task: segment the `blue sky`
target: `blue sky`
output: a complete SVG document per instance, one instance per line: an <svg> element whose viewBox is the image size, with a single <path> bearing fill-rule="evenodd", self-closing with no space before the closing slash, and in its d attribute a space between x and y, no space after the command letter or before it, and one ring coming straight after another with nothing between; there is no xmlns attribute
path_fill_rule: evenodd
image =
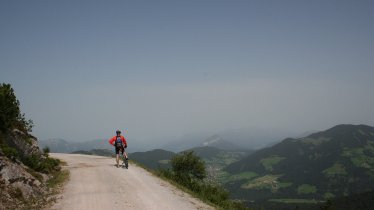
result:
<svg viewBox="0 0 374 210"><path fill-rule="evenodd" d="M214 133L222 130L250 127L277 128L302 132L309 130L324 129L340 123L368 124L374 126L374 84L374 5L373 1L275 1L205 1L0 1L0 81L12 84L21 103L23 112L35 121L34 134L41 139L58 137L70 140L84 140L111 136L116 128L126 129L129 137L145 141L173 137L196 132Z"/></svg>

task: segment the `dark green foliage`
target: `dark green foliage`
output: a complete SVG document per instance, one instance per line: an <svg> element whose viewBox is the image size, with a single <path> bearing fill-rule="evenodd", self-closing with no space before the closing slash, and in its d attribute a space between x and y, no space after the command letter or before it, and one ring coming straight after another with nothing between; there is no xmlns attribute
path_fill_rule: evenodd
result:
<svg viewBox="0 0 374 210"><path fill-rule="evenodd" d="M3 143L0 140L0 148L2 152L5 156L14 161L16 160L20 160L20 161L31 169L37 172L48 173L50 173L54 171L59 170L60 160L49 157L49 152L47 147L43 149L44 153L42 155L38 153L34 154L30 156L25 156L19 153L19 152L16 148L8 146L7 144Z"/></svg>
<svg viewBox="0 0 374 210"><path fill-rule="evenodd" d="M33 126L33 122L30 120L26 120L24 114L21 113L20 108L20 104L16 97L14 93L14 91L10 84L1 83L0 88L0 131L5 132L9 129L16 128L22 131L31 131Z"/></svg>
<svg viewBox="0 0 374 210"><path fill-rule="evenodd" d="M70 174L69 170L59 170L61 171L56 171L51 174L51 178L47 181L47 186L50 188L55 188L61 185L68 179Z"/></svg>
<svg viewBox="0 0 374 210"><path fill-rule="evenodd" d="M323 206L322 205L320 209L323 210L335 210L335 208L334 208L331 200L327 200L325 204Z"/></svg>
<svg viewBox="0 0 374 210"><path fill-rule="evenodd" d="M2 152L3 152L5 156L14 161L17 159L19 159L19 155L18 151L14 148L7 146L6 144L0 143L0 148Z"/></svg>
<svg viewBox="0 0 374 210"><path fill-rule="evenodd" d="M193 150L188 152L184 152L174 156L171 160L172 169L163 169L158 171L158 175L165 178L169 179L178 184L189 190L198 197L203 200L207 201L216 205L224 209L232 209L243 210L247 209L242 203L236 202L229 199L229 193L224 189L222 187L204 182L204 179L206 175L205 167L204 163L198 156L194 155Z"/></svg>
<svg viewBox="0 0 374 210"><path fill-rule="evenodd" d="M29 167L34 170L38 172L46 173L50 173L54 171L59 170L60 160L48 157L44 157L37 155L31 155L31 156L26 158L26 157L22 159L22 162Z"/></svg>
<svg viewBox="0 0 374 210"><path fill-rule="evenodd" d="M205 178L206 177L205 164L198 156L194 155L193 151L188 151L190 152L185 152L174 156L171 160L172 169L176 177L188 183L191 183L196 180L201 180Z"/></svg>
<svg viewBox="0 0 374 210"><path fill-rule="evenodd" d="M47 146L43 148L43 152L45 156L46 155L48 158L50 151L49 146L48 148Z"/></svg>
<svg viewBox="0 0 374 210"><path fill-rule="evenodd" d="M365 210L374 209L374 190L373 190L366 192L352 195L338 198L325 202L327 203L320 208L323 210Z"/></svg>

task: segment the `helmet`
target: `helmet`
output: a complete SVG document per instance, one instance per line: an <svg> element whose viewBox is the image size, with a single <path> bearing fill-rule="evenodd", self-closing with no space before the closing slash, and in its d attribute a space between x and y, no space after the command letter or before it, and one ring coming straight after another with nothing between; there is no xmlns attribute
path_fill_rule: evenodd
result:
<svg viewBox="0 0 374 210"><path fill-rule="evenodd" d="M122 132L120 130L116 130L116 134L120 134Z"/></svg>

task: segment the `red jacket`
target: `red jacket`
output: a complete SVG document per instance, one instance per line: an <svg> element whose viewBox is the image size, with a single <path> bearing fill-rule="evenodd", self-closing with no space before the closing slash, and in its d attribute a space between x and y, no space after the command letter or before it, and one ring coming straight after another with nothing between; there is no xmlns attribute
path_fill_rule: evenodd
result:
<svg viewBox="0 0 374 210"><path fill-rule="evenodd" d="M113 145L114 147L114 142L116 141L117 137L118 136L113 136L113 137L109 139L109 144ZM127 143L125 138L123 138L125 137L121 135L120 137L122 141L123 145L123 146L127 147Z"/></svg>

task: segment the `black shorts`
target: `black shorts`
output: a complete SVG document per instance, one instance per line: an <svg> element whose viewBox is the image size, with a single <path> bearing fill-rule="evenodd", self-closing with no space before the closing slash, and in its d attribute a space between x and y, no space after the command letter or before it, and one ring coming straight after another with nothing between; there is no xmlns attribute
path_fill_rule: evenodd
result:
<svg viewBox="0 0 374 210"><path fill-rule="evenodd" d="M115 147L115 153L118 154L121 152L122 156L124 152L124 147Z"/></svg>

